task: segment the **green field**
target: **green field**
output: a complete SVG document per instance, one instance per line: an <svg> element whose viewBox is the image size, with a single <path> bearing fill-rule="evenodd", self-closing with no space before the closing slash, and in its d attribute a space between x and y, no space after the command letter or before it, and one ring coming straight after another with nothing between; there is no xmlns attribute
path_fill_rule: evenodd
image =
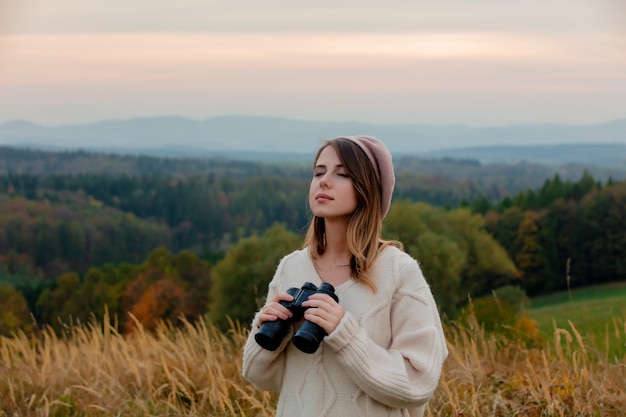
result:
<svg viewBox="0 0 626 417"><path fill-rule="evenodd" d="M626 346L623 345L624 335L626 331L626 283L614 283L614 284L577 289L570 292L565 292L534 298L528 311L529 316L539 324L541 332L548 336L554 333L555 326L569 331L573 330L570 321L589 346L608 352L611 357L623 358L626 351Z"/></svg>

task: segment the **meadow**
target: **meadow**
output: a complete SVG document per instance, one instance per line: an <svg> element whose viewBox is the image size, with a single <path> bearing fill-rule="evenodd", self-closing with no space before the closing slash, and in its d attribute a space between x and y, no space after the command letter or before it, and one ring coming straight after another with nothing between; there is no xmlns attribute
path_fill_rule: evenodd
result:
<svg viewBox="0 0 626 417"><path fill-rule="evenodd" d="M623 322L618 319L626 317L626 283L621 282L561 292L532 299L531 307L527 312L530 317L537 322L542 333L548 334L556 328L569 328L571 323L575 324L577 331L582 335L586 345L604 353L607 358L614 358L617 364L626 350L624 343L620 343L624 331Z"/></svg>
<svg viewBox="0 0 626 417"><path fill-rule="evenodd" d="M260 417L273 415L277 395L257 390L242 378L240 358L246 335L246 328L233 324L228 332L221 332L205 321L174 326L163 322L153 333L140 330L129 336L120 334L114 321L106 319L104 324L67 325L61 336L48 329L37 336L22 334L0 338L0 416L66 416L237 416ZM610 322L609 333L602 336L607 327L595 334L583 333L574 316L568 321L564 315L550 322L551 330L547 331L528 317L521 317L511 331L485 332L471 313L463 322L450 322L445 324L450 353L444 367L440 385L427 410L428 416L621 416L626 408L624 385L626 378L626 315L622 309L619 314L603 318ZM564 304L547 302L531 311L533 317L546 319L553 314L568 314ZM593 303L572 298L575 311L592 310ZM617 353L607 356L607 347Z"/></svg>

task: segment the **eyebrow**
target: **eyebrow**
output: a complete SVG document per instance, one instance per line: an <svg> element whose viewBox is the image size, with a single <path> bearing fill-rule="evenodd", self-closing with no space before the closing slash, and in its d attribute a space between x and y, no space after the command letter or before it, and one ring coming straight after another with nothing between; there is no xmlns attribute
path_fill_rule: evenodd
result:
<svg viewBox="0 0 626 417"><path fill-rule="evenodd" d="M318 164L313 167L315 168L326 168L328 167L324 164ZM334 166L337 168L345 168L343 164L338 164Z"/></svg>

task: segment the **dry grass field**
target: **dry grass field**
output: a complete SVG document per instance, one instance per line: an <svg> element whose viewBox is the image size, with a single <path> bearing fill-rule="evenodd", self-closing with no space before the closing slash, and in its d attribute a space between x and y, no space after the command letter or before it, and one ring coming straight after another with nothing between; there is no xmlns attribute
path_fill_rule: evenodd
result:
<svg viewBox="0 0 626 417"><path fill-rule="evenodd" d="M0 416L248 416L253 417L272 416L276 396L255 389L241 377L241 353L246 330L235 325L226 335L204 322L177 327L164 324L154 333L140 331L125 337L113 326L98 324L67 327L65 336L59 337L49 330L35 337L22 334L0 340ZM450 352L438 390L427 411L428 416L622 416L626 408L626 354L610 358L605 353L608 347L588 345L574 327L554 329L552 340L542 340L530 321L522 320L512 334L486 334L471 320L467 324L451 323L446 326ZM617 318L609 340L626 343L624 318Z"/></svg>

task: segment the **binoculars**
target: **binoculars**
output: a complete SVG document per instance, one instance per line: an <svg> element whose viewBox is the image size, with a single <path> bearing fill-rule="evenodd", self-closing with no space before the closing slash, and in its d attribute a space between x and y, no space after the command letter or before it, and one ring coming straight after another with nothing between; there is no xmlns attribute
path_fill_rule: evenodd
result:
<svg viewBox="0 0 626 417"><path fill-rule="evenodd" d="M276 350L283 340L289 329L290 323L301 320L307 308L302 306L303 302L307 301L310 295L318 293L327 294L338 302L338 297L334 294L335 289L330 283L322 283L319 288L307 281L301 288L291 287L286 292L295 298L290 302L282 301L279 303L290 310L293 315L290 319L284 320L280 319L264 322L255 336L256 342L265 349L272 351ZM303 352L308 353L314 353L318 348L322 340L327 334L321 327L309 321L304 321L292 339L292 341L297 348Z"/></svg>

